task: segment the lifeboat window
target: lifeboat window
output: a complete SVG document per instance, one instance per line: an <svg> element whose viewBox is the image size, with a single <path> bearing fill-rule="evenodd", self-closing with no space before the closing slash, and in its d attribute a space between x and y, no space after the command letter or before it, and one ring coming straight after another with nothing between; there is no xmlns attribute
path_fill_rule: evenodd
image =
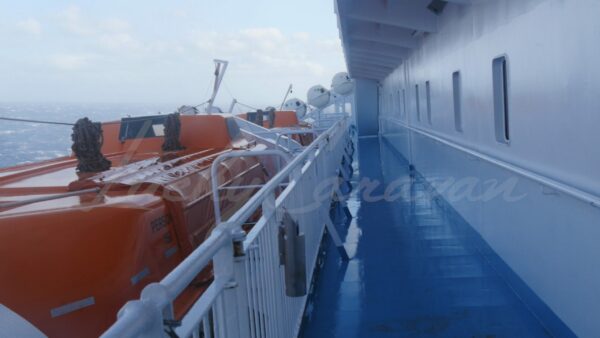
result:
<svg viewBox="0 0 600 338"><path fill-rule="evenodd" d="M461 96L462 98L461 77L459 71L455 71L452 75L453 98L454 118L455 127L456 131L461 132L463 131L462 127Z"/></svg>
<svg viewBox="0 0 600 338"><path fill-rule="evenodd" d="M430 81L426 81L426 97L427 111L427 115L429 124L432 124L432 115L431 100L431 96Z"/></svg>
<svg viewBox="0 0 600 338"><path fill-rule="evenodd" d="M158 115L154 116L149 116L125 118L121 120L119 135L119 139L122 141L129 139L142 138L159 137L164 136L164 122L166 118L166 115Z"/></svg>
<svg viewBox="0 0 600 338"><path fill-rule="evenodd" d="M164 136L164 125L162 124L153 124L152 126L155 136Z"/></svg>
<svg viewBox="0 0 600 338"><path fill-rule="evenodd" d="M494 114L496 141L503 143L509 143L510 139L509 120L508 93L508 73L506 56L502 56L493 60L492 66L493 70L493 94Z"/></svg>
<svg viewBox="0 0 600 338"><path fill-rule="evenodd" d="M417 83L415 86L415 94L416 106L417 120L420 121L421 121L420 110L420 105L419 90L419 86Z"/></svg>

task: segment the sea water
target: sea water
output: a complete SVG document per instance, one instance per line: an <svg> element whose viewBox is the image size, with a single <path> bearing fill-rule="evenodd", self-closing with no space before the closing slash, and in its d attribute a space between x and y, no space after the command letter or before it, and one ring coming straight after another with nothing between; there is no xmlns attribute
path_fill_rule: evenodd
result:
<svg viewBox="0 0 600 338"><path fill-rule="evenodd" d="M64 125L52 125L46 124L17 122L0 120L0 167L4 167L50 159L70 154L72 127ZM74 123L80 118L86 117L98 122L115 120L130 116L153 115L160 113L169 113L176 110L177 105L172 104L59 104L0 103L0 117L43 120L61 122Z"/></svg>

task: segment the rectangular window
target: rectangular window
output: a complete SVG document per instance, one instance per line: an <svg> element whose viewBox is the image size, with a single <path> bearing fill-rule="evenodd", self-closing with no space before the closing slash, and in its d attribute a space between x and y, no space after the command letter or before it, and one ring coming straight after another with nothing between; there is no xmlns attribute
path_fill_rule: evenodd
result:
<svg viewBox="0 0 600 338"><path fill-rule="evenodd" d="M426 81L426 97L427 111L427 115L429 124L432 124L432 117L431 100L431 96L430 81Z"/></svg>
<svg viewBox="0 0 600 338"><path fill-rule="evenodd" d="M384 94L382 88L378 86L378 98L377 102L378 106L378 111L380 115L384 116L385 114L385 109Z"/></svg>
<svg viewBox="0 0 600 338"><path fill-rule="evenodd" d="M454 119L455 127L456 131L461 132L463 131L462 126L462 116L461 107L462 109L461 103L462 95L461 80L460 71L456 71L452 74L453 96Z"/></svg>
<svg viewBox="0 0 600 338"><path fill-rule="evenodd" d="M400 90L398 90L397 93L397 105L398 115L401 119L403 115L403 113L402 98Z"/></svg>
<svg viewBox="0 0 600 338"><path fill-rule="evenodd" d="M415 86L415 92L416 106L417 120L420 121L421 121L420 108L419 87L419 86L417 83Z"/></svg>
<svg viewBox="0 0 600 338"><path fill-rule="evenodd" d="M405 89L402 89L402 104L403 116L406 116L406 96Z"/></svg>
<svg viewBox="0 0 600 338"><path fill-rule="evenodd" d="M509 118L508 95L508 76L507 61L504 55L493 60L492 66L493 70L493 94L494 114L496 141L503 143L509 143L510 139Z"/></svg>

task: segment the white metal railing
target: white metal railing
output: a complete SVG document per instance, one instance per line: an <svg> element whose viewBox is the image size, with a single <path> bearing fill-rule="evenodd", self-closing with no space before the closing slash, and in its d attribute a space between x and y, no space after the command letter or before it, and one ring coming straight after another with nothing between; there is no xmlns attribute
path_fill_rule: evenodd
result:
<svg viewBox="0 0 600 338"><path fill-rule="evenodd" d="M242 119L238 117L234 117L235 121L245 135L251 135L255 140L258 135L263 141L270 142L272 146L275 146L275 142L279 134L291 128L282 128L268 129L258 125L252 122ZM296 151L303 148L301 144L292 139L287 144L287 150Z"/></svg>
<svg viewBox="0 0 600 338"><path fill-rule="evenodd" d="M304 135L311 134L315 139L318 135L318 131L315 129L287 129L289 130L279 131L275 143L278 148L282 146L280 144L281 139L285 137L287 140L286 147L287 149L291 149L289 145L290 144L290 140L293 140L292 135Z"/></svg>
<svg viewBox="0 0 600 338"><path fill-rule="evenodd" d="M342 113L326 113L321 110L323 109L318 109L308 114L304 117L304 121L308 122L315 127L320 128L329 128L339 120L341 119L348 118L350 115L344 112Z"/></svg>
<svg viewBox="0 0 600 338"><path fill-rule="evenodd" d="M275 156L279 157L278 160L282 159L289 163L290 156L284 152L278 149L266 149L268 150L254 151L239 151L222 154L214 160L211 166L211 187L213 198L213 207L215 214L215 223L218 224L222 223L219 193L220 189L219 184L218 167L225 160L230 158L247 157L270 156ZM235 186L229 188L238 189L242 189L250 186ZM280 161L278 161L278 166L277 171L280 172ZM256 185L251 187L256 188Z"/></svg>
<svg viewBox="0 0 600 338"><path fill-rule="evenodd" d="M122 337L164 337L168 335L182 337L294 337L298 334L307 298L302 292L288 296L292 291L285 287L297 282L306 288L311 280L318 254L318 250L325 228L334 233L329 216L331 198L336 191L338 175L343 156L348 156L350 144L348 118L337 122L296 156L257 192L250 198L248 202L226 221L218 225L209 237L159 283L153 283L145 287L139 300L128 302L119 312L117 321L101 336L105 338ZM211 261L213 265L214 281L180 321L174 321L173 302ZM282 238L286 240L291 238L289 233L282 237L282 224L291 217L297 229L297 235L301 242L299 262L305 261L305 267L294 270L304 272L303 280L289 280L287 261L294 253L284 251L282 256ZM259 208L263 214L247 235L241 227ZM288 183L283 191L276 195L283 182ZM339 248L344 248L335 235L334 240Z"/></svg>

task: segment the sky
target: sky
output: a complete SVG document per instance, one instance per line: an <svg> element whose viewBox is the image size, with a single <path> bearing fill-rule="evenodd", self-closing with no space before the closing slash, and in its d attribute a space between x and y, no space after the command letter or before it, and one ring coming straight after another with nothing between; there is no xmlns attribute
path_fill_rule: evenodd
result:
<svg viewBox="0 0 600 338"><path fill-rule="evenodd" d="M332 0L167 0L92 1L0 0L0 102L151 103L199 104L209 98L213 78L213 58L231 61L216 103L226 109L233 97L244 103L258 107L280 104L289 84L294 86L293 96L305 100L308 88L316 83L330 88L332 75L346 69Z"/></svg>

